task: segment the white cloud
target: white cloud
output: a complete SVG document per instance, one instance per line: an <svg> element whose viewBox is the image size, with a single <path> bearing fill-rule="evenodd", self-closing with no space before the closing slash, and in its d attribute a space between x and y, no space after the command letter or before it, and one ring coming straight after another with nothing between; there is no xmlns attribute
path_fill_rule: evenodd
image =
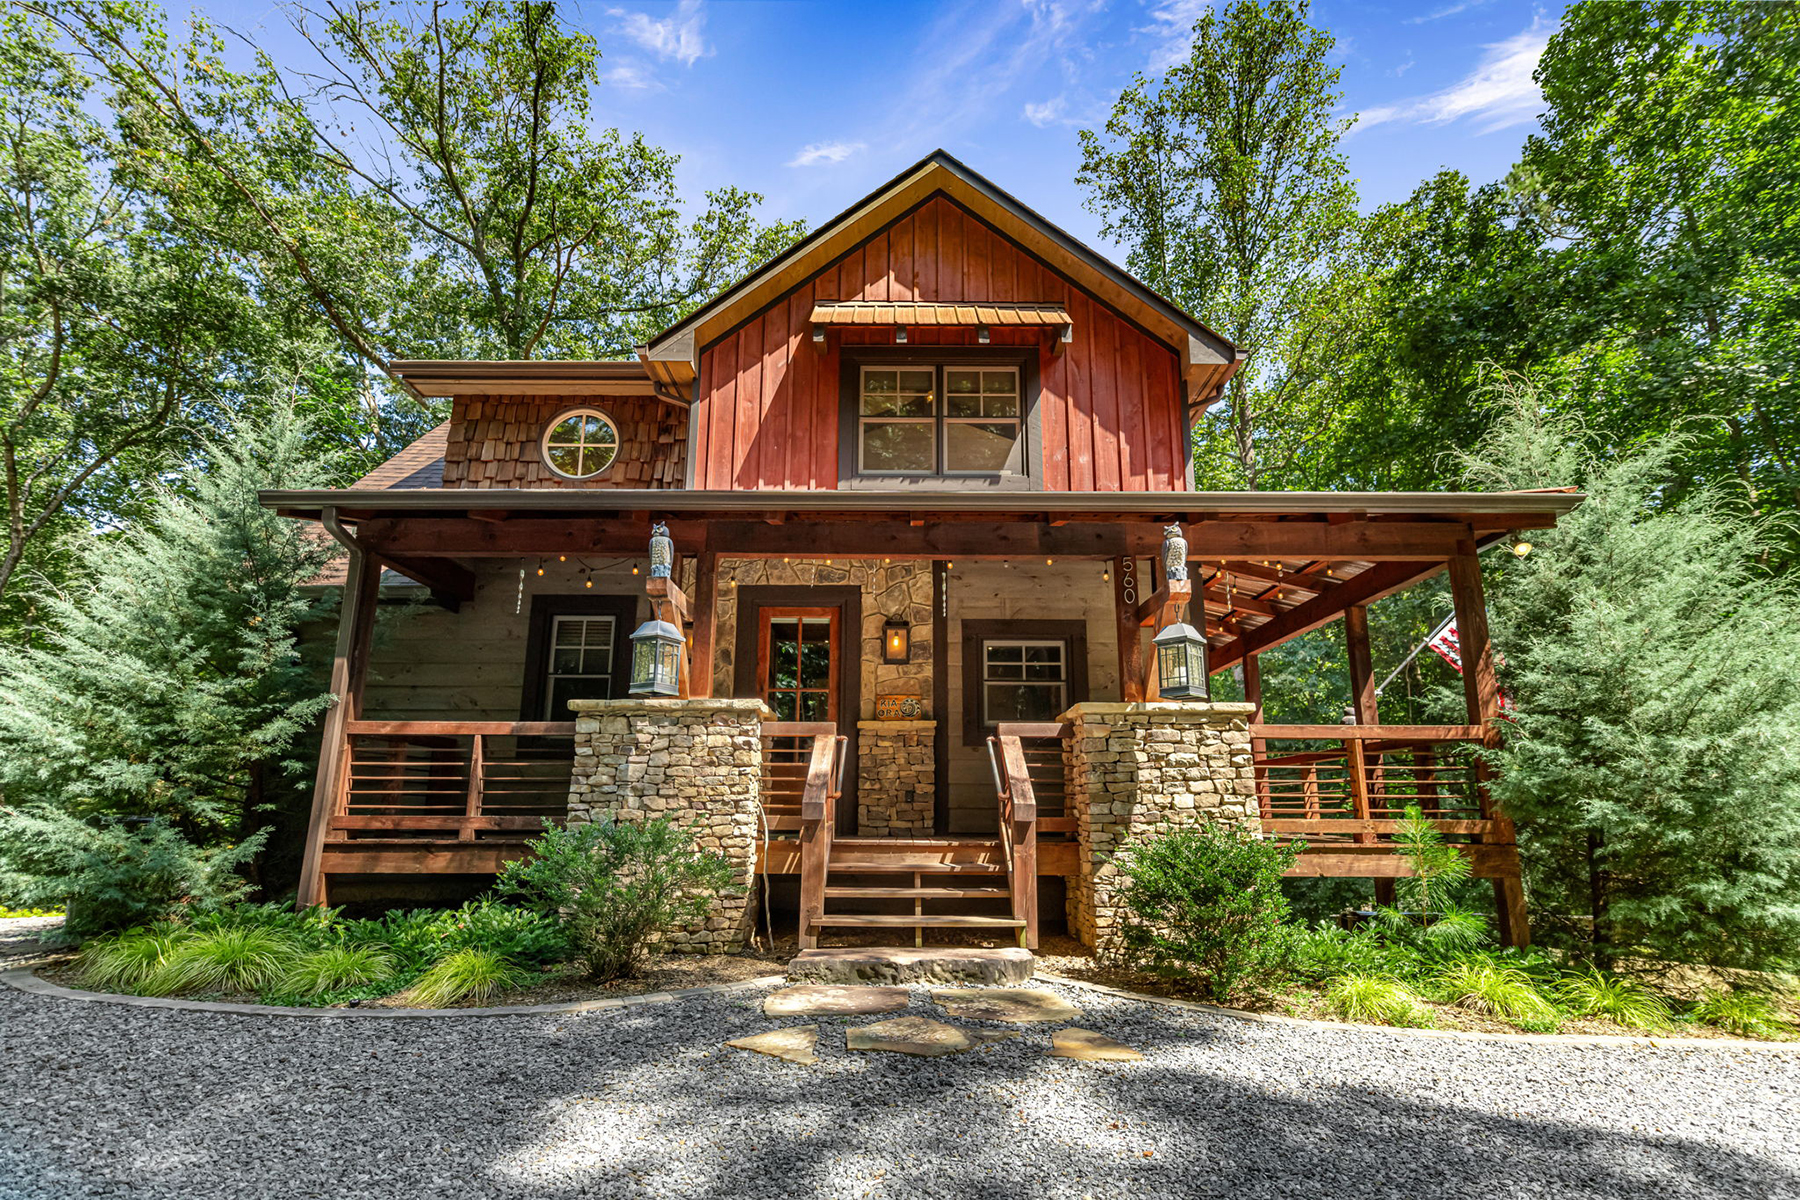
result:
<svg viewBox="0 0 1800 1200"><path fill-rule="evenodd" d="M1066 97L1058 96L1042 103L1026 103L1023 108L1022 115L1025 120L1040 128L1047 127L1061 120L1066 104Z"/></svg>
<svg viewBox="0 0 1800 1200"><path fill-rule="evenodd" d="M1478 7L1486 3L1486 0L1457 0L1457 2L1451 3L1429 13L1407 19L1404 23L1413 25L1426 23L1459 14L1472 8Z"/></svg>
<svg viewBox="0 0 1800 1200"><path fill-rule="evenodd" d="M613 67L603 73L602 82L611 86L627 90L661 90L663 86L644 64L629 58L617 60Z"/></svg>
<svg viewBox="0 0 1800 1200"><path fill-rule="evenodd" d="M1417 124L1441 124L1466 119L1475 123L1482 134L1535 120L1542 110L1542 95L1532 75L1553 31L1535 26L1499 43L1486 46L1482 60L1469 75L1457 83L1432 94L1363 111L1358 118L1357 130L1393 121Z"/></svg>
<svg viewBox="0 0 1800 1200"><path fill-rule="evenodd" d="M712 53L703 36L704 15L701 0L681 0L674 12L664 19L657 20L644 13L615 8L608 10L609 15L621 19L618 31L661 59L692 66L698 59Z"/></svg>
<svg viewBox="0 0 1800 1200"><path fill-rule="evenodd" d="M1416 64L1414 56L1409 52L1406 62L1400 64L1391 70L1389 74L1397 78L1403 76L1405 72L1411 68Z"/></svg>
<svg viewBox="0 0 1800 1200"><path fill-rule="evenodd" d="M867 144L860 142L835 141L811 144L803 148L787 165L791 167L804 167L822 164L836 164L865 149Z"/></svg>
<svg viewBox="0 0 1800 1200"><path fill-rule="evenodd" d="M1150 9L1151 25L1137 31L1150 35L1154 45L1149 64L1150 71L1161 71L1186 58L1192 45L1194 26L1211 7L1211 0L1157 0Z"/></svg>

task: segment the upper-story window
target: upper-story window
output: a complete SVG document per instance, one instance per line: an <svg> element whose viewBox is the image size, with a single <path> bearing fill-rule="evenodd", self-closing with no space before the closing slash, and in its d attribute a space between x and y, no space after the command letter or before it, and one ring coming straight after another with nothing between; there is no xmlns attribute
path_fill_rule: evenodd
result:
<svg viewBox="0 0 1800 1200"><path fill-rule="evenodd" d="M610 417L598 409L579 408L562 413L551 422L543 435L542 446L545 461L554 473L565 478L579 480L593 478L605 472L612 464L618 452L618 432Z"/></svg>
<svg viewBox="0 0 1800 1200"><path fill-rule="evenodd" d="M943 364L911 366L864 365L860 370L858 396L857 473L864 476L991 475L1021 472L1021 377L1018 368Z"/></svg>

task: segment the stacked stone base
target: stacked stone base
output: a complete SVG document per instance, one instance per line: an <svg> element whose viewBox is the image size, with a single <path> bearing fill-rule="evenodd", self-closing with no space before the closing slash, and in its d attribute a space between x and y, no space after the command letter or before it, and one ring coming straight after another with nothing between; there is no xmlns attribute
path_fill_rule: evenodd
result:
<svg viewBox="0 0 1800 1200"><path fill-rule="evenodd" d="M927 836L933 833L936 783L935 752L936 722L925 720L859 721L858 725L858 833L862 836L910 837Z"/></svg>
<svg viewBox="0 0 1800 1200"><path fill-rule="evenodd" d="M570 825L593 821L607 813L619 820L665 818L694 831L699 848L721 855L732 865L732 891L720 895L704 922L674 932L664 949L684 953L727 953L745 946L753 930L753 892L762 765L761 723L772 715L758 700L629 700L572 701L576 719L575 749L568 809Z"/></svg>
<svg viewBox="0 0 1800 1200"><path fill-rule="evenodd" d="M1074 726L1068 746L1069 815L1074 816L1079 844L1079 873L1069 881L1067 911L1072 933L1103 952L1120 946L1124 910L1118 894L1123 883L1117 856L1135 841L1178 829L1216 823L1235 825L1260 835L1248 722L1254 706L1240 703L1082 703L1061 718Z"/></svg>

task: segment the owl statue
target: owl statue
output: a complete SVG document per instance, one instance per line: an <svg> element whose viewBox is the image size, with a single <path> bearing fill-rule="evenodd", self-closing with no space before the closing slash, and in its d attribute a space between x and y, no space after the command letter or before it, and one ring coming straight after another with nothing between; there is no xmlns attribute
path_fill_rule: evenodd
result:
<svg viewBox="0 0 1800 1200"><path fill-rule="evenodd" d="M1163 563L1166 579L1172 581L1184 581L1189 578L1186 565L1188 545L1178 524L1165 525L1165 539L1163 545Z"/></svg>
<svg viewBox="0 0 1800 1200"><path fill-rule="evenodd" d="M666 524L659 522L653 526L649 547L650 578L670 578L672 574L673 560L673 544Z"/></svg>

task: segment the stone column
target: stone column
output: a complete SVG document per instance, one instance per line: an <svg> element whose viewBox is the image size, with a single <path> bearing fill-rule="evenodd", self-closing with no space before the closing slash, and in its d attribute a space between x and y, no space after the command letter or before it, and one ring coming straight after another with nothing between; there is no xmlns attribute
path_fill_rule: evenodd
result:
<svg viewBox="0 0 1800 1200"><path fill-rule="evenodd" d="M858 833L863 836L920 837L932 835L934 828L936 721L927 720L875 720L858 722Z"/></svg>
<svg viewBox="0 0 1800 1200"><path fill-rule="evenodd" d="M1067 746L1068 814L1076 820L1079 871L1069 882L1067 911L1071 931L1082 941L1102 951L1119 946L1123 916L1116 854L1134 842L1170 830L1217 822L1241 826L1261 836L1248 726L1253 704L1160 701L1133 703L1086 703L1075 706L1061 718L1074 726Z"/></svg>
<svg viewBox="0 0 1800 1200"><path fill-rule="evenodd" d="M721 896L703 923L674 933L666 949L684 953L727 953L747 944L753 930L752 888L756 863L762 759L761 725L774 715L756 699L628 699L571 701L577 722L567 821L574 826L610 813L619 821L663 817L693 830L700 848L723 856L732 864L736 893Z"/></svg>

